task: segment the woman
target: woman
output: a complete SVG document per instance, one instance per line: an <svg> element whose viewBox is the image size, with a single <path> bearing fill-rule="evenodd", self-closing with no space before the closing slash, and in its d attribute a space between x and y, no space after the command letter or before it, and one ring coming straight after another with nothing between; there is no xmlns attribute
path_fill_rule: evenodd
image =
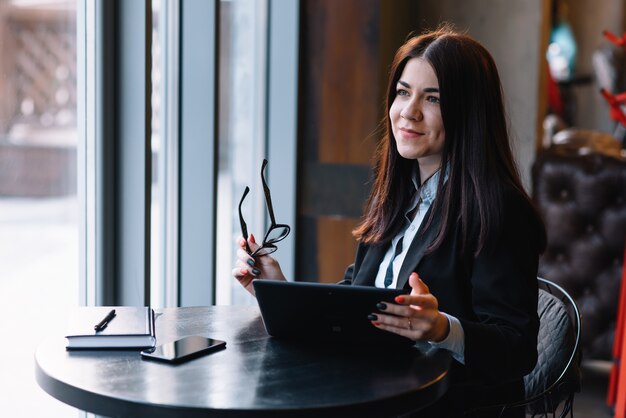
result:
<svg viewBox="0 0 626 418"><path fill-rule="evenodd" d="M537 358L537 260L545 245L545 229L521 184L510 148L500 82L495 63L486 49L469 37L445 28L409 39L397 52L391 67L386 103L385 132L377 153L374 184L365 208L363 220L354 232L359 244L354 264L346 272L345 283L412 289L410 295L397 298L395 304L380 304L381 312L370 315L373 326L449 350L455 359L453 374L456 384L429 412L423 411L419 416L460 416L482 405L493 405L521 399L524 394L522 377L533 369ZM252 278L285 280L277 262L268 255L254 259L247 254L242 238L233 275L252 293ZM521 408L502 415L497 411L472 412L473 416L492 416L523 417L525 411ZM252 249L259 247L251 236L249 242Z"/></svg>

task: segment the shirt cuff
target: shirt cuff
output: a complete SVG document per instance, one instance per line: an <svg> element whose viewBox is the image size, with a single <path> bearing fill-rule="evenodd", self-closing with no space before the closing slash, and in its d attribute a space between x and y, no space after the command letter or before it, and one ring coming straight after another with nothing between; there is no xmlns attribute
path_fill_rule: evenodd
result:
<svg viewBox="0 0 626 418"><path fill-rule="evenodd" d="M429 341L432 347L445 349L451 352L453 358L462 364L464 364L464 330L459 320L454 316L441 312L447 317L450 328L448 336L443 340L439 342L435 342Z"/></svg>

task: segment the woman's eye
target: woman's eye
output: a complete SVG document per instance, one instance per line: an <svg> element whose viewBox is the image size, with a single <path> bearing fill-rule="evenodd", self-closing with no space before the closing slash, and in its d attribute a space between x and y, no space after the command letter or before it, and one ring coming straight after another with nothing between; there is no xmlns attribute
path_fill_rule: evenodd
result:
<svg viewBox="0 0 626 418"><path fill-rule="evenodd" d="M441 103L439 97L433 96L428 96L426 100L429 102L437 104Z"/></svg>
<svg viewBox="0 0 626 418"><path fill-rule="evenodd" d="M398 89L396 93L398 97L399 96L408 96L409 94L407 90L403 89Z"/></svg>

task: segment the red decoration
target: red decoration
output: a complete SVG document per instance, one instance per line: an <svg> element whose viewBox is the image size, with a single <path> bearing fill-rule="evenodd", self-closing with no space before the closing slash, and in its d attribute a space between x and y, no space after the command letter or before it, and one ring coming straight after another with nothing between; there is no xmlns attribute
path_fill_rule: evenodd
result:
<svg viewBox="0 0 626 418"><path fill-rule="evenodd" d="M615 406L615 418L626 418L626 250L625 252L625 262L623 268L621 287L616 330L613 349L614 363L611 370L607 400L609 406Z"/></svg>
<svg viewBox="0 0 626 418"><path fill-rule="evenodd" d="M603 96L606 100L610 106L610 117L615 121L620 123L626 127L626 115L623 110L622 106L626 101L626 92L621 93L614 95L610 93L604 89L599 90Z"/></svg>
<svg viewBox="0 0 626 418"><path fill-rule="evenodd" d="M626 92L620 93L614 95L603 89L599 90L610 106L610 117L615 121L620 123L624 126L626 126L626 116L622 107L626 101ZM623 34L621 38L605 29L602 33L608 40L617 46L626 48L626 33Z"/></svg>
<svg viewBox="0 0 626 418"><path fill-rule="evenodd" d="M607 39L613 43L618 46L622 46L623 47L626 43L626 34L625 32L621 39L616 35L606 30L601 33L607 38Z"/></svg>

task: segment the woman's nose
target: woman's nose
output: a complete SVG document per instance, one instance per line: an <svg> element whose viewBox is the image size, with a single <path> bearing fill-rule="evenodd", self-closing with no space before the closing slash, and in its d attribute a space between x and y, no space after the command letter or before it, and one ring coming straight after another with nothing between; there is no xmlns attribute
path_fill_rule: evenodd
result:
<svg viewBox="0 0 626 418"><path fill-rule="evenodd" d="M406 105L401 111L400 115L403 119L410 120L414 120L419 121L423 119L423 115L420 108L413 102Z"/></svg>

